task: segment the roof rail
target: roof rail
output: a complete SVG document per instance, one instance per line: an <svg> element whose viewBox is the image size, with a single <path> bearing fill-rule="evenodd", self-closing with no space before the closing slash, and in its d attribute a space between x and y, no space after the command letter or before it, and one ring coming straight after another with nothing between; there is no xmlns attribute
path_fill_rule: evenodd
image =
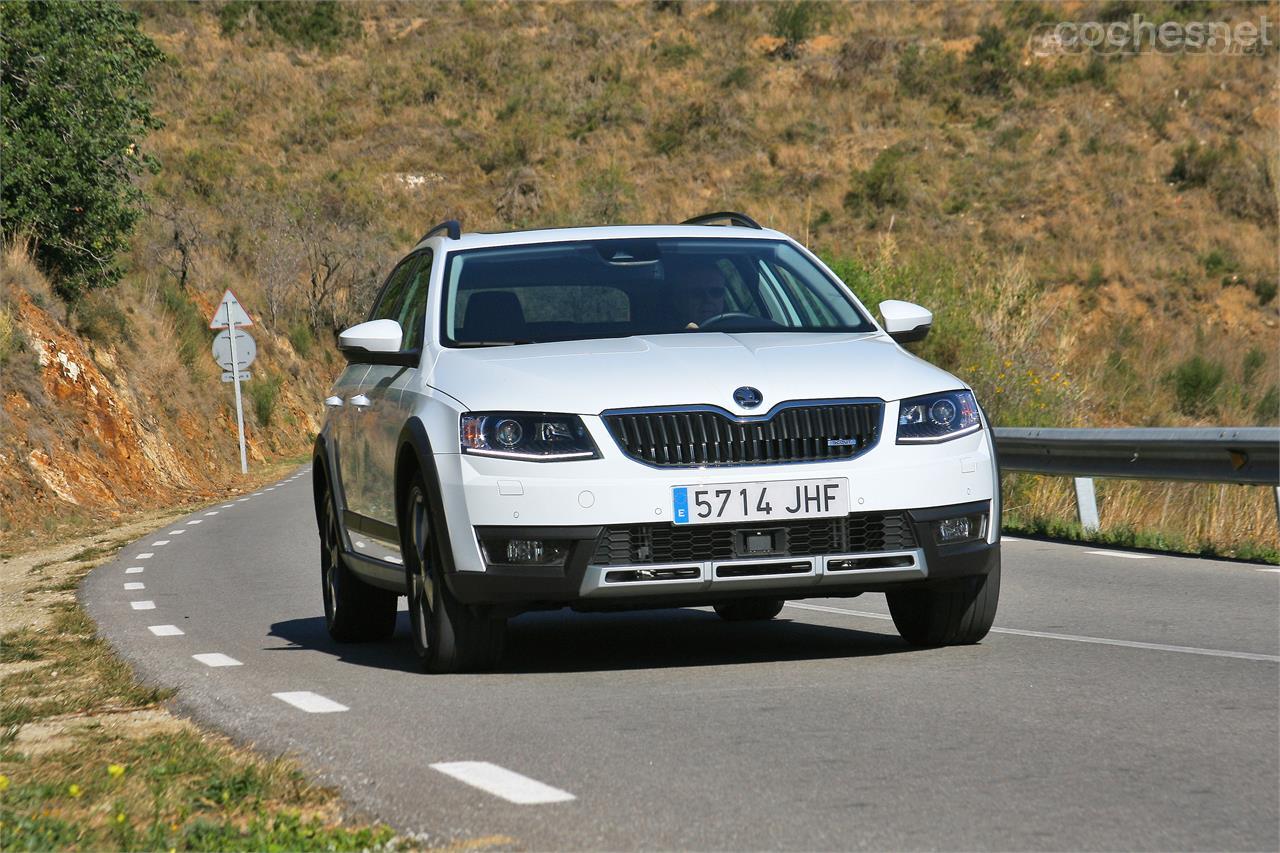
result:
<svg viewBox="0 0 1280 853"><path fill-rule="evenodd" d="M721 211L698 216L682 221L681 225L698 225L711 224L722 220L726 221L731 225L762 230L762 226L749 216L741 213L729 211Z"/></svg>
<svg viewBox="0 0 1280 853"><path fill-rule="evenodd" d="M460 238L461 232L461 225L459 221L455 219L451 219L442 222L433 227L420 238L420 242L442 232L446 233L448 238L456 240Z"/></svg>

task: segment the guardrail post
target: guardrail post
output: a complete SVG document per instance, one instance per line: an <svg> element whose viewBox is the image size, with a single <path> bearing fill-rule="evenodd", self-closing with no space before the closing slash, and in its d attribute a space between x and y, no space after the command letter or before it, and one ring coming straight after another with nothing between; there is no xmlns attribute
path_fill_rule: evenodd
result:
<svg viewBox="0 0 1280 853"><path fill-rule="evenodd" d="M1100 527L1093 478L1078 478L1074 479L1079 522L1086 532L1096 532ZM1280 490L1278 490L1278 500L1280 500Z"/></svg>

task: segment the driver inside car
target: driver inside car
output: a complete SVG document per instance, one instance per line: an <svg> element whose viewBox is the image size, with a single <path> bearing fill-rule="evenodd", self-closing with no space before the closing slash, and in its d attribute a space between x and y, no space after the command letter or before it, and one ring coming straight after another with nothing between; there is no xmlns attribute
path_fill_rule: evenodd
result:
<svg viewBox="0 0 1280 853"><path fill-rule="evenodd" d="M678 321L682 329L695 330L703 323L726 312L726 280L722 272L715 264L708 262L691 268L675 285L674 301Z"/></svg>

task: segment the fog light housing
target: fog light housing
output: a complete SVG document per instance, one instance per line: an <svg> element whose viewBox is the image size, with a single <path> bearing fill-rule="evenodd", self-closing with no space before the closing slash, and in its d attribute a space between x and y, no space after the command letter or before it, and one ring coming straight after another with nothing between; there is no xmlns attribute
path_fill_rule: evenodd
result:
<svg viewBox="0 0 1280 853"><path fill-rule="evenodd" d="M564 566L570 549L570 542L565 540L495 537L483 537L481 542L486 562L491 565L528 566Z"/></svg>
<svg viewBox="0 0 1280 853"><path fill-rule="evenodd" d="M986 514L975 514L940 520L934 523L935 541L939 544L953 544L978 539L985 535Z"/></svg>

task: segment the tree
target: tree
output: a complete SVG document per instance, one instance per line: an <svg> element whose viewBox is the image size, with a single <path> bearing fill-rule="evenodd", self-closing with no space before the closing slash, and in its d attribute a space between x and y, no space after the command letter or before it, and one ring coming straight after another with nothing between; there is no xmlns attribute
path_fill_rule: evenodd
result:
<svg viewBox="0 0 1280 853"><path fill-rule="evenodd" d="M138 16L114 3L49 0L45 2L0 2L0 233L6 241L22 236L31 240L36 260L54 279L57 292L71 303L89 289L113 285L122 274L116 260L141 212L142 193L133 179L157 164L137 147L145 133L162 125L151 115L149 72L164 55L138 28Z"/></svg>

